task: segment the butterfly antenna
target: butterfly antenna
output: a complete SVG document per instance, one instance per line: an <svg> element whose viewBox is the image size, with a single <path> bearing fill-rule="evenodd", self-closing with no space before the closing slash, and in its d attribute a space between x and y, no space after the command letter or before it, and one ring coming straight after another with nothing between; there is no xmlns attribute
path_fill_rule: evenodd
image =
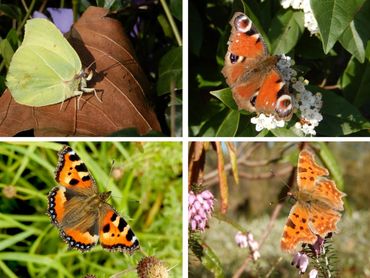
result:
<svg viewBox="0 0 370 278"><path fill-rule="evenodd" d="M85 69L86 70L90 70L90 67L97 62L96 61L95 59L93 62L88 65Z"/></svg>

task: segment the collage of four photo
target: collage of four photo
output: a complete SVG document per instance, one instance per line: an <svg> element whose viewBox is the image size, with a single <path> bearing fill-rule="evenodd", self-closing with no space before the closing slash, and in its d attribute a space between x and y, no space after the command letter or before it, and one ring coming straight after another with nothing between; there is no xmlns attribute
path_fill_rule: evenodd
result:
<svg viewBox="0 0 370 278"><path fill-rule="evenodd" d="M39 0L0 0L0 277L137 277L141 278L202 277L370 277L370 243L367 235L370 229L369 192L366 181L370 171L367 165L370 160L370 76L368 66L370 59L370 0L346 1L326 0L188 0L85 0L61 1Z"/></svg>

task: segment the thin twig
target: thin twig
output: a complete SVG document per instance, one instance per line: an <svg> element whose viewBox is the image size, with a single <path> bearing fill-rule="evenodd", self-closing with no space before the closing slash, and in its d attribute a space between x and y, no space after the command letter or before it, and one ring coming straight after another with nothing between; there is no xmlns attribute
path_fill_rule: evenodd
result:
<svg viewBox="0 0 370 278"><path fill-rule="evenodd" d="M241 157L237 159L237 164L240 164L242 161L247 160L256 149L261 146L260 144L256 144L252 146L244 152L243 152L244 154L240 156ZM216 169L208 173L204 176L204 180L208 180L218 176L218 170ZM226 165L225 163L225 171L228 171L232 169L232 167L231 163L227 163ZM240 148L239 147L237 152L239 157L240 153L239 149L243 149L243 147Z"/></svg>
<svg viewBox="0 0 370 278"><path fill-rule="evenodd" d="M182 46L182 40L179 32L172 15L168 6L165 0L160 0L161 4L163 8L167 18L169 22L176 39L179 46Z"/></svg>

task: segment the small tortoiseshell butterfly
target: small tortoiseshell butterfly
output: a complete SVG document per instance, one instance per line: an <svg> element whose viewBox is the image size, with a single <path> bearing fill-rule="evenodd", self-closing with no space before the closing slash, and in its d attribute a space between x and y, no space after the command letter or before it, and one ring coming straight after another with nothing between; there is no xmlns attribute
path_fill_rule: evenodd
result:
<svg viewBox="0 0 370 278"><path fill-rule="evenodd" d="M62 150L58 153L59 161L55 173L55 179L60 185L53 188L48 195L48 213L52 222L60 231L60 235L68 244L70 248L74 248L83 251L87 251L97 244L98 240L104 249L111 251L118 251L131 253L135 250L139 248L139 242L127 222L106 202L112 192L99 193L95 182L84 163L76 153L68 146L64 146Z"/></svg>
<svg viewBox="0 0 370 278"><path fill-rule="evenodd" d="M225 56L225 62L221 73L225 76L227 84L231 87L234 100L237 104L239 109L244 109L248 111L273 115L277 118L287 120L291 118L293 112L292 97L289 93L288 88L283 79L276 65L280 56L269 55L267 48L260 33L256 30L251 21L244 13L236 12L230 22L232 28L228 44L228 50Z"/></svg>

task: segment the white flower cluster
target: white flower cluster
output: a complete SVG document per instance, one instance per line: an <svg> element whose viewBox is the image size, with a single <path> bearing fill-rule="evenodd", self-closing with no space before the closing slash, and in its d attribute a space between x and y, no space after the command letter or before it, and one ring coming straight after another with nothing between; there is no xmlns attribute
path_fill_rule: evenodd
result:
<svg viewBox="0 0 370 278"><path fill-rule="evenodd" d="M283 54L278 56L280 58L276 64L283 78L284 82L288 83L290 82L292 78L296 77L297 73L292 67L294 64L294 60L292 60L290 56L287 56Z"/></svg>
<svg viewBox="0 0 370 278"><path fill-rule="evenodd" d="M251 253L254 261L256 261L259 257L260 259L260 254L258 250L259 249L259 245L258 242L254 240L253 235L249 232L246 234L239 231L235 236L235 241L240 248L245 248L249 247Z"/></svg>
<svg viewBox="0 0 370 278"><path fill-rule="evenodd" d="M304 18L305 24L304 26L310 31L311 35L316 34L319 32L317 22L313 14L312 9L310 4L310 0L281 0L281 4L283 8L287 9L287 8L291 7L294 9L300 9L304 11Z"/></svg>
<svg viewBox="0 0 370 278"><path fill-rule="evenodd" d="M278 127L284 127L285 123L285 121L283 120L279 120L273 115L266 115L262 113L261 113L255 117L251 118L251 123L255 124L256 126L256 131L258 132L264 129L272 130Z"/></svg>
<svg viewBox="0 0 370 278"><path fill-rule="evenodd" d="M320 112L323 103L321 93L314 94L306 89L305 86L306 85L303 77L299 77L297 81L291 86L298 92L297 97L295 104L296 108L300 111L300 122L295 123L295 127L299 133L303 133L303 135L316 135L315 129L323 118L322 114Z"/></svg>

